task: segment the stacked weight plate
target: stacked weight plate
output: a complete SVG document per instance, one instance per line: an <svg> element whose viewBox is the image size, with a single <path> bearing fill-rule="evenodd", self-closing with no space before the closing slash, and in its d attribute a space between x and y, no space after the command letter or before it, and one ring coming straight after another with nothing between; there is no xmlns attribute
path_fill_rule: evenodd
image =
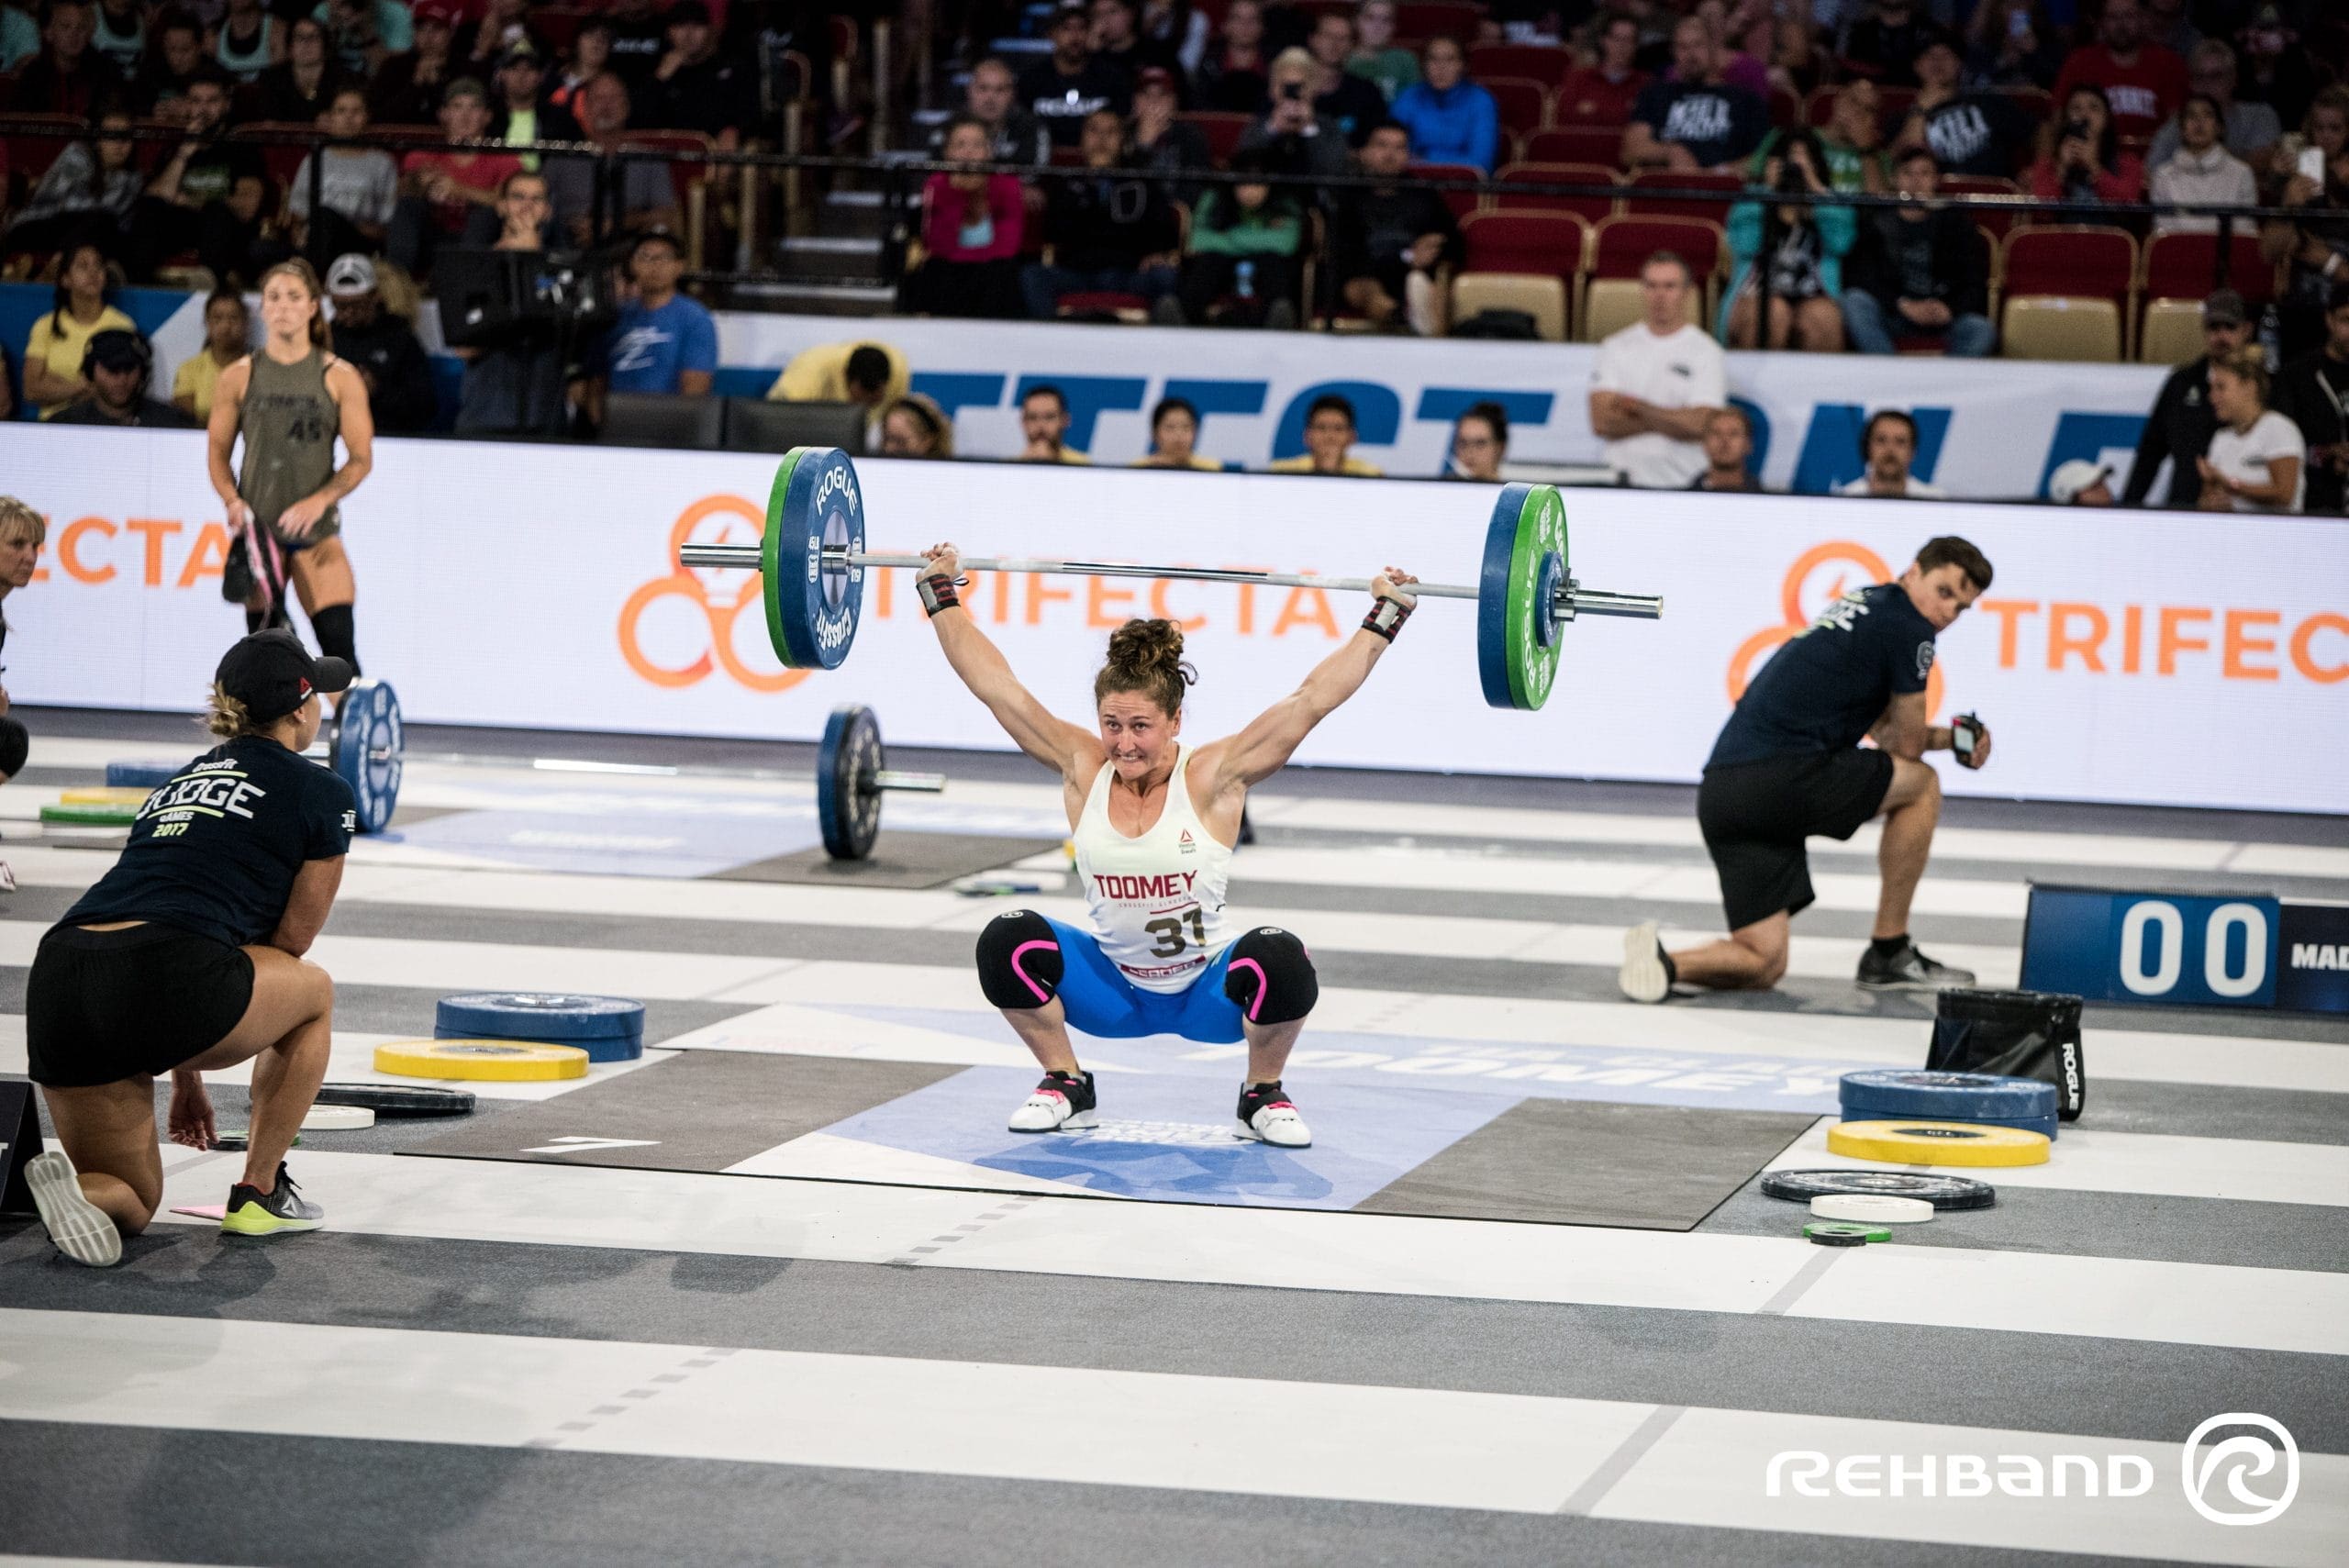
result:
<svg viewBox="0 0 2349 1568"><path fill-rule="evenodd" d="M2042 1134L2052 1140L2057 1137L2057 1090L2054 1084L2033 1078L1919 1070L1877 1069L1844 1073L1840 1085L1841 1114L1844 1121L1920 1120L1998 1128Z"/></svg>
<svg viewBox="0 0 2349 1568"><path fill-rule="evenodd" d="M585 1051L589 1062L607 1062L634 1060L641 1055L645 1008L640 1002L620 997L572 994L476 993L442 998L436 1009L435 1038L444 1040L499 1040L571 1047Z"/></svg>

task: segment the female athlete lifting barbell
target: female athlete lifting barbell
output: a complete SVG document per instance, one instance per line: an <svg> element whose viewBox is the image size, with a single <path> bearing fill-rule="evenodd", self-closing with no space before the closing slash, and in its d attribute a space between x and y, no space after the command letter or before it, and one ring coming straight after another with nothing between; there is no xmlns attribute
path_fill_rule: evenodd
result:
<svg viewBox="0 0 2349 1568"><path fill-rule="evenodd" d="M950 665L1025 752L1059 772L1092 928L1085 931L1026 909L991 920L976 944L981 987L1047 1072L1008 1122L1013 1132L1046 1132L1094 1126L1097 1097L1092 1075L1080 1069L1068 1028L1108 1039L1168 1033L1209 1044L1247 1041L1249 1062L1235 1117L1240 1134L1282 1147L1306 1147L1311 1135L1280 1084L1284 1065L1319 993L1314 969L1302 941L1271 926L1233 936L1225 924L1225 886L1248 791L1280 770L1313 728L1357 691L1412 611L1414 577L1390 567L1371 584L1376 599L1355 636L1239 733L1193 748L1181 743L1184 692L1197 673L1182 658L1184 636L1174 621L1131 619L1111 636L1107 662L1095 680L1097 731L1054 717L1026 689L957 597L958 551L944 543L928 550L918 589Z"/></svg>
<svg viewBox="0 0 2349 1568"><path fill-rule="evenodd" d="M61 1148L29 1161L26 1178L51 1240L72 1259L100 1267L119 1260L122 1236L144 1229L161 1200L163 1179L154 1129L153 1077L168 1072L174 1086L167 1122L174 1141L212 1148L217 1132L201 1074L253 1060L251 1127L244 1170L224 1209L223 1231L253 1236L317 1228L323 1212L296 1194L282 1163L328 1067L334 990L326 972L303 959L334 903L353 825L353 795L342 778L299 757L320 726L319 694L343 690L352 673L340 659L312 659L288 631L248 635L225 654L215 675L208 728L225 743L195 759L148 798L118 862L43 936L27 982L26 1025L29 1075L42 1089Z"/></svg>

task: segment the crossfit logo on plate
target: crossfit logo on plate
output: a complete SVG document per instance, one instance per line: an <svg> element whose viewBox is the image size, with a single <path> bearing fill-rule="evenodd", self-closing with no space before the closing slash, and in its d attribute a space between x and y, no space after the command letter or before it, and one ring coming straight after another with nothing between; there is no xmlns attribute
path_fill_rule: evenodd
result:
<svg viewBox="0 0 2349 1568"><path fill-rule="evenodd" d="M739 684L754 692L773 694L787 690L806 678L807 671L778 668L760 669L746 663L735 642L737 620L748 609L762 650L767 645L757 573L729 569L688 569L682 564L681 551L685 543L756 543L764 530L764 512L739 495L711 495L693 503L675 520L669 541L670 573L636 588L620 612L618 627L618 644L628 665L639 677L657 686L676 689L696 685L721 667ZM707 648L688 663L672 666L656 662L643 648L641 624L649 608L658 601L672 597L688 600L699 607L707 623ZM737 524L748 526L746 540Z"/></svg>
<svg viewBox="0 0 2349 1568"><path fill-rule="evenodd" d="M2224 1526L2256 1526L2281 1516L2296 1498L2300 1481L2300 1456L2293 1437L2281 1423L2257 1413L2233 1412L2212 1417L2201 1422L2185 1442L2181 1461L2181 1483L2188 1504L2205 1519ZM2270 1497L2245 1485L2246 1477L2266 1477L2278 1467L2277 1441L2281 1444L2282 1474L2277 1494ZM2255 1428L2262 1435L2232 1435L2212 1442L2207 1452L2201 1451L2204 1441L2229 1428ZM2210 1494L2215 1478L2224 1475L2224 1495L2214 1500Z"/></svg>

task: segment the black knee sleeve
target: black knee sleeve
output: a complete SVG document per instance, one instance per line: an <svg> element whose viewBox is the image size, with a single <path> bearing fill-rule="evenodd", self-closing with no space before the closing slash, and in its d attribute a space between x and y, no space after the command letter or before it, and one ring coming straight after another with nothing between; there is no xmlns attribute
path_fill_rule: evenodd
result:
<svg viewBox="0 0 2349 1568"><path fill-rule="evenodd" d="M0 716L0 776L12 777L22 771L28 754L29 735L25 726L11 717Z"/></svg>
<svg viewBox="0 0 2349 1568"><path fill-rule="evenodd" d="M352 606L344 605L319 608L309 618L322 654L340 659L350 663L355 674L362 671L355 650Z"/></svg>
<svg viewBox="0 0 2349 1568"><path fill-rule="evenodd" d="M1318 976L1303 942L1293 934L1275 927L1252 929L1234 942L1224 982L1225 995L1241 1006L1249 1022L1265 1025L1287 1023L1305 1018L1318 1002Z"/></svg>
<svg viewBox="0 0 2349 1568"><path fill-rule="evenodd" d="M1031 1010L1042 1007L1052 999L1064 973L1063 958L1056 933L1045 917L1029 909L1008 911L984 927L976 945L976 965L983 992L990 1004L1004 1009Z"/></svg>

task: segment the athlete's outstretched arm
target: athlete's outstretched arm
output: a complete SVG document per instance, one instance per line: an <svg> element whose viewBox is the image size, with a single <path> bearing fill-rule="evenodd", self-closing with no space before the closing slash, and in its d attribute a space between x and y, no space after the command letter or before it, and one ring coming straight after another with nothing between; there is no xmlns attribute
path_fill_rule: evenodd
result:
<svg viewBox="0 0 2349 1568"><path fill-rule="evenodd" d="M1064 774L1088 747L1097 748L1097 739L1090 732L1055 717L1019 682L999 649L985 635L967 610L956 604L929 617L951 667L1026 754ZM959 558L954 546L941 543L923 552L932 564L917 574L923 579L942 575L951 580L960 575Z"/></svg>
<svg viewBox="0 0 2349 1568"><path fill-rule="evenodd" d="M1296 690L1272 706L1230 740L1218 744L1216 789L1251 787L1282 769L1312 728L1358 691L1392 640L1364 625L1311 672ZM1373 582L1376 596L1412 603L1408 586L1419 579L1390 566Z"/></svg>

